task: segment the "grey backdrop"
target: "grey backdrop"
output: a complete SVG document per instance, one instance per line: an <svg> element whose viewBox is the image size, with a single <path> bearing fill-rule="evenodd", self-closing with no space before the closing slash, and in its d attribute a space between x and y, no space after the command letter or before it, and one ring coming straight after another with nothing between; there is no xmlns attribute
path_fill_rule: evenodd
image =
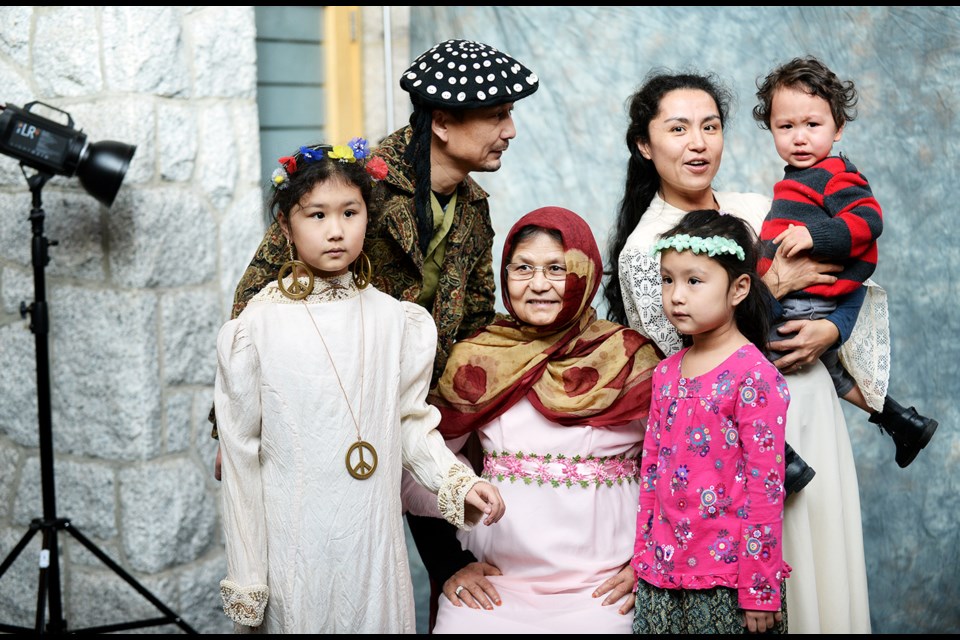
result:
<svg viewBox="0 0 960 640"><path fill-rule="evenodd" d="M540 75L541 90L516 105L518 135L505 155L501 171L478 178L490 193L494 225L500 239L521 214L548 203L568 207L588 219L603 246L620 199L627 154L624 141L626 100L651 68L714 70L740 97L726 133L725 158L715 186L722 189L768 193L783 171L768 132L758 129L751 117L756 79L778 63L804 53L818 55L842 77L854 79L860 92L859 118L848 125L838 149L848 154L870 180L886 218L875 279L885 287L890 298L893 366L890 395L941 421L932 443L907 470L895 465L893 442L850 405L844 406L858 467L873 629L875 633L931 633L960 631L960 589L957 585L958 537L957 418L957 302L960 250L950 220L956 218L953 190L960 151L960 9L945 7L863 7L807 8L685 7L551 8L529 7L413 7L411 17L412 56L449 37L484 41L518 58Z"/></svg>

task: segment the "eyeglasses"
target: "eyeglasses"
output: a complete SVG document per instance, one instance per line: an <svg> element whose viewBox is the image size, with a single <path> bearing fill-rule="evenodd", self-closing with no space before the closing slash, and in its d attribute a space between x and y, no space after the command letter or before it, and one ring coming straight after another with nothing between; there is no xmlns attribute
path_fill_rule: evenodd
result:
<svg viewBox="0 0 960 640"><path fill-rule="evenodd" d="M544 266L536 266L520 263L509 263L505 267L509 279L516 280L528 280L532 279L537 271L541 271L548 280L557 281L564 281L567 273L566 265L560 264L552 264Z"/></svg>

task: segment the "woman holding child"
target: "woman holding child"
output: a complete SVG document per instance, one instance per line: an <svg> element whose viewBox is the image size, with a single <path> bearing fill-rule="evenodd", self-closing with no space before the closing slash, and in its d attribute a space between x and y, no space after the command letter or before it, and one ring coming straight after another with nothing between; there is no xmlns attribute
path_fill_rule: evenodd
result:
<svg viewBox="0 0 960 640"><path fill-rule="evenodd" d="M632 97L626 143L630 153L625 193L610 249L610 263L617 271L605 292L611 319L626 323L655 341L667 356L680 350L680 336L662 313L659 260L650 253L657 236L676 224L686 212L697 209L718 209L747 220L757 231L770 206L770 198L756 194L715 191L711 185L720 167L729 93L709 75L660 73L651 76ZM814 480L785 503L782 558L793 568L786 592L791 633L870 633L870 624L857 477L844 417L827 371L817 358L827 347L849 336L857 314L841 308L830 318L813 321L793 321L787 330L800 331L795 337L775 343L778 351L790 352L777 362L786 377L792 399L787 414L786 439L817 472ZM832 282L828 269L808 259L794 258L787 260L780 255L764 279L776 297L811 284Z"/></svg>

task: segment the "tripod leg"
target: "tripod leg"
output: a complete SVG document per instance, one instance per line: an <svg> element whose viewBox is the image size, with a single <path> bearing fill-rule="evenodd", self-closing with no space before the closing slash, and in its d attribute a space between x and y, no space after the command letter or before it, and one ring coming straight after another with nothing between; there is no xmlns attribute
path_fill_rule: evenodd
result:
<svg viewBox="0 0 960 640"><path fill-rule="evenodd" d="M39 635L44 632L43 624L45 611L44 600L49 597L49 621L45 630L49 633L60 634L66 630L66 623L63 617L59 567L59 553L57 533L57 528L62 522L45 523L43 530L43 547L41 551L39 563L39 580L38 603L36 618L36 630Z"/></svg>
<svg viewBox="0 0 960 640"><path fill-rule="evenodd" d="M41 565L39 570L37 603L36 607L35 632L39 635L43 634L46 610L46 596L48 585L48 577L46 568Z"/></svg>
<svg viewBox="0 0 960 640"><path fill-rule="evenodd" d="M40 529L40 525L35 521L31 525L29 529L10 553L0 565L0 578L4 574L13 563L19 555L26 547L29 542L36 533Z"/></svg>
<svg viewBox="0 0 960 640"><path fill-rule="evenodd" d="M176 624L188 633L194 634L198 633L184 621L114 561L78 530L67 523L65 529L101 561L168 617L170 621Z"/></svg>

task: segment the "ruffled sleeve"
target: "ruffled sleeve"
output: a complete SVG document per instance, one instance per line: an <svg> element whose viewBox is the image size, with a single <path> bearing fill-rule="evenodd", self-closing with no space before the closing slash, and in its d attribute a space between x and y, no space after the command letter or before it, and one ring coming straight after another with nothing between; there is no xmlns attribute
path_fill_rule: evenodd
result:
<svg viewBox="0 0 960 640"><path fill-rule="evenodd" d="M218 362L214 394L222 458L221 474L222 480L221 491L227 562L227 577L220 583L224 612L238 624L254 627L261 624L268 597L267 578L267 546L259 460L261 427L260 372L257 354L242 319L228 321L220 330L217 344Z"/></svg>
<svg viewBox="0 0 960 640"><path fill-rule="evenodd" d="M629 326L654 341L666 356L674 354L682 348L682 340L680 334L663 313L659 255L650 255L649 248L634 246L624 248L619 261L619 275L623 299Z"/></svg>
<svg viewBox="0 0 960 640"><path fill-rule="evenodd" d="M404 512L419 516L439 518L444 518L439 511L436 494L427 490L424 486L417 482L409 471L404 470L401 483L401 499ZM467 435L445 442L450 451L458 452L467 440ZM456 455L465 465L469 465L467 458L462 454Z"/></svg>
<svg viewBox="0 0 960 640"><path fill-rule="evenodd" d="M450 451L436 427L440 419L439 411L425 401L432 376L433 362L436 350L437 332L433 319L425 309L413 303L402 302L406 318L401 354L400 407L403 466L411 473L416 481L432 492L437 493L437 503L441 516L458 527L468 531L476 521L466 523L464 499L479 478Z"/></svg>

